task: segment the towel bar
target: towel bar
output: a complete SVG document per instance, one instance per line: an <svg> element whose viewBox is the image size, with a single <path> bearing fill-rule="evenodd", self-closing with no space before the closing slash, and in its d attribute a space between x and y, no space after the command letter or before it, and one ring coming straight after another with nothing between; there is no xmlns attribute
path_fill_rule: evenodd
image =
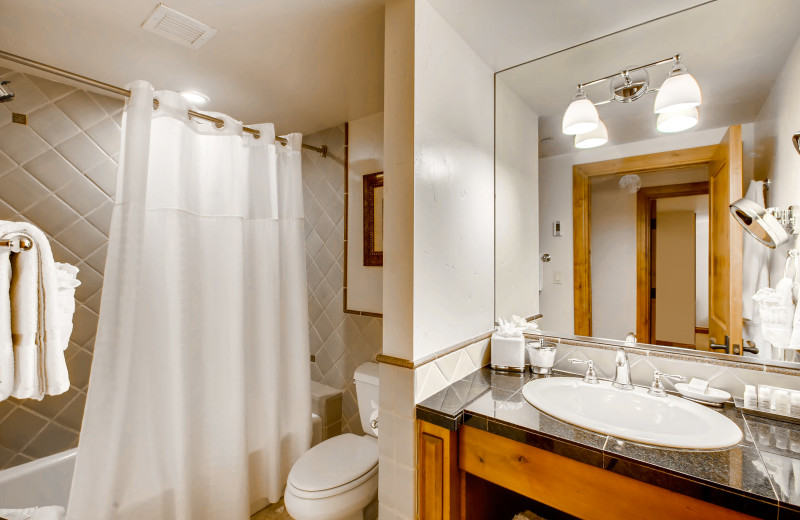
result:
<svg viewBox="0 0 800 520"><path fill-rule="evenodd" d="M12 252L17 253L21 251L30 250L33 246L33 242L29 238L21 236L16 236L6 239L0 239L0 247L6 247L10 248Z"/></svg>

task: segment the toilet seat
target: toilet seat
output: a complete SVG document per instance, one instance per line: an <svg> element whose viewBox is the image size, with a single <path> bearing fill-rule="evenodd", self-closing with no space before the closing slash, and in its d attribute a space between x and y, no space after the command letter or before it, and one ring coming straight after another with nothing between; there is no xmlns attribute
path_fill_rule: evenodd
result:
<svg viewBox="0 0 800 520"><path fill-rule="evenodd" d="M377 439L369 436L359 436L347 433L327 440L319 444L301 456L291 469L288 479L287 487L297 498L312 499L320 499L342 494L363 484L375 476L378 471L378 456Z"/></svg>

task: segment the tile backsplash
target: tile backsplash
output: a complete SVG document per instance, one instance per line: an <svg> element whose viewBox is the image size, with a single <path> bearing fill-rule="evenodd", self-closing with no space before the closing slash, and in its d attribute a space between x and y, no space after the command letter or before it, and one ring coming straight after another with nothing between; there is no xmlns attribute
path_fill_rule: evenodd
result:
<svg viewBox="0 0 800 520"><path fill-rule="evenodd" d="M27 220L40 227L49 237L56 261L71 263L80 269L73 334L66 355L71 385L67 392L58 396L46 396L42 401L9 399L0 403L0 469L65 450L77 445L87 390L98 318L119 151L123 101L0 67L0 79L10 81L16 96L14 101L0 104L0 220ZM28 125L12 123L12 112L27 115Z"/></svg>
<svg viewBox="0 0 800 520"><path fill-rule="evenodd" d="M316 359L311 364L312 380L343 390L342 412L343 416L342 431L362 434L353 378L355 368L364 362L374 360L382 349L382 318L343 313L344 221L344 124L304 137L302 142L316 146L328 145L329 155L324 158L314 151L304 150L302 158L305 220L305 237L311 350Z"/></svg>

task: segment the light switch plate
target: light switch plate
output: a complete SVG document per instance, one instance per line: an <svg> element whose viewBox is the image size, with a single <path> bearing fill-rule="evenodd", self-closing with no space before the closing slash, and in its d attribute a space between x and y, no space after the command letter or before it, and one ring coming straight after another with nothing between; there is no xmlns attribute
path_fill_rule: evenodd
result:
<svg viewBox="0 0 800 520"><path fill-rule="evenodd" d="M553 274L553 283L556 284L562 284L562 276L561 271L554 271Z"/></svg>
<svg viewBox="0 0 800 520"><path fill-rule="evenodd" d="M561 222L559 221L554 221L553 224L553 236L562 236Z"/></svg>

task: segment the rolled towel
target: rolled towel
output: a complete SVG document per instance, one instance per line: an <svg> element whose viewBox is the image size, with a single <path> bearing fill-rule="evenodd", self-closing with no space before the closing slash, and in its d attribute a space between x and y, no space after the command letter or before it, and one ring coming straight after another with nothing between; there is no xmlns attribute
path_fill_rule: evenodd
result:
<svg viewBox="0 0 800 520"><path fill-rule="evenodd" d="M0 516L9 520L62 520L65 516L66 512L64 508L60 506L45 506L43 507L36 507L21 509L0 509Z"/></svg>
<svg viewBox="0 0 800 520"><path fill-rule="evenodd" d="M61 334L63 312L59 303L59 290L57 270L48 239L40 229L29 223L0 221L0 236L18 234L31 239L34 245L30 250L11 255L12 272L11 285L11 319L15 358L15 386L12 396L19 398L32 398L41 400L45 394L58 395L69 389L69 382L64 353L64 349L69 339Z"/></svg>

